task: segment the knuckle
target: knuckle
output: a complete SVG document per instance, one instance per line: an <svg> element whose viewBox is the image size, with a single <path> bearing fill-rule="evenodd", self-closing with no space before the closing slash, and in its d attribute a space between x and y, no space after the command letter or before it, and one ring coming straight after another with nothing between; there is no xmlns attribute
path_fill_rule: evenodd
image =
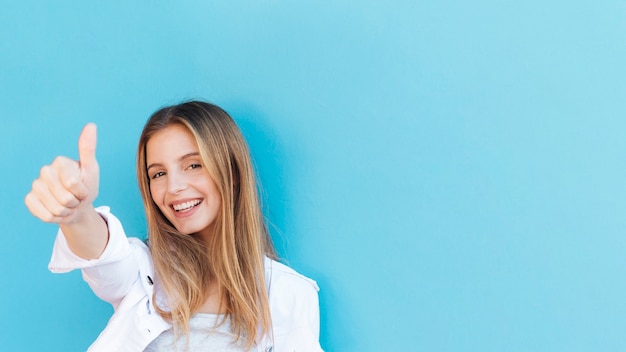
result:
<svg viewBox="0 0 626 352"><path fill-rule="evenodd" d="M33 200L32 201L33 196L32 192L30 192L25 196L24 201L25 204L30 211L31 207Z"/></svg>
<svg viewBox="0 0 626 352"><path fill-rule="evenodd" d="M65 216L67 212L67 208L59 204L52 207L51 208L53 209L49 209L51 216L56 217L60 217Z"/></svg>
<svg viewBox="0 0 626 352"><path fill-rule="evenodd" d="M65 193L61 195L60 195L58 200L61 205L65 208L76 206L77 200L71 193Z"/></svg>
<svg viewBox="0 0 626 352"><path fill-rule="evenodd" d="M75 175L67 175L63 180L63 184L68 188L73 188L80 185L81 182L79 178Z"/></svg>
<svg viewBox="0 0 626 352"><path fill-rule="evenodd" d="M55 217L50 213L45 213L47 214L42 214L38 215L39 219L45 222L54 222Z"/></svg>
<svg viewBox="0 0 626 352"><path fill-rule="evenodd" d="M58 156L56 157L55 157L52 163L52 165L56 165L65 164L67 162L67 158L62 156Z"/></svg>
<svg viewBox="0 0 626 352"><path fill-rule="evenodd" d="M49 165L44 165L40 170L40 178L47 178L51 175L52 171L52 167Z"/></svg>
<svg viewBox="0 0 626 352"><path fill-rule="evenodd" d="M35 196L34 192L38 194L41 193L41 192L44 187L44 186L41 179L37 179L33 181L32 186L31 185L32 191L29 193L33 196Z"/></svg>

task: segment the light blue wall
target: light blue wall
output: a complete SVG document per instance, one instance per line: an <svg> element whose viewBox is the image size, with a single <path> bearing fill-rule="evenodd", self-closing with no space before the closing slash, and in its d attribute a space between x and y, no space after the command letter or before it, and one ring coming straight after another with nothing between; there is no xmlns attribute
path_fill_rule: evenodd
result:
<svg viewBox="0 0 626 352"><path fill-rule="evenodd" d="M76 157L76 138L86 121L98 122L102 185L98 204L109 204L124 222L129 233L143 237L145 224L133 168L137 137L147 116L160 106L188 98L205 98L225 107L236 118L250 141L264 187L264 196L280 253L294 268L316 279L321 286L322 344L329 351L626 351L626 136L626 3L620 1L201 1L4 1L0 5L0 163L2 170L0 217L0 349L8 351L83 351L105 325L111 309L92 295L78 274L52 275L46 269L55 228L30 217L22 201L39 169L59 153Z"/></svg>

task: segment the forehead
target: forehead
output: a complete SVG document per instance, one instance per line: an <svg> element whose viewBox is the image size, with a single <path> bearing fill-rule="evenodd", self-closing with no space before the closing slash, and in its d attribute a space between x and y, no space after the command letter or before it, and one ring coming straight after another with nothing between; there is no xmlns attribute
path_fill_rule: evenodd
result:
<svg viewBox="0 0 626 352"><path fill-rule="evenodd" d="M175 124L160 130L152 135L148 140L146 144L146 159L148 163L161 161L162 159L167 160L173 158L178 158L181 156L199 151L196 140L191 132L184 126L179 124Z"/></svg>

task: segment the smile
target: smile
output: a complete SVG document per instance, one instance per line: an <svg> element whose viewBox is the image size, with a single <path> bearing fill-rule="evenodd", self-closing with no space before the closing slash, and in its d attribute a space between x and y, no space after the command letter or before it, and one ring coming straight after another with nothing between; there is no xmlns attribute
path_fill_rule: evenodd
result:
<svg viewBox="0 0 626 352"><path fill-rule="evenodd" d="M176 204L172 205L172 208L177 212L186 212L190 210L201 203L202 201L199 199L195 199L197 200L193 200L178 204Z"/></svg>

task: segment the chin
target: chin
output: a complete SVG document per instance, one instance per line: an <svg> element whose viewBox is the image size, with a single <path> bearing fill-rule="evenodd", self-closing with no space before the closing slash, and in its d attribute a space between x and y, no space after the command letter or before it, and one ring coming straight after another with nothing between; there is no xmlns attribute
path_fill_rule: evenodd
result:
<svg viewBox="0 0 626 352"><path fill-rule="evenodd" d="M183 228L177 227L177 229L180 233L184 235L195 236L200 236L200 235L207 227L198 226L196 227L188 226Z"/></svg>

